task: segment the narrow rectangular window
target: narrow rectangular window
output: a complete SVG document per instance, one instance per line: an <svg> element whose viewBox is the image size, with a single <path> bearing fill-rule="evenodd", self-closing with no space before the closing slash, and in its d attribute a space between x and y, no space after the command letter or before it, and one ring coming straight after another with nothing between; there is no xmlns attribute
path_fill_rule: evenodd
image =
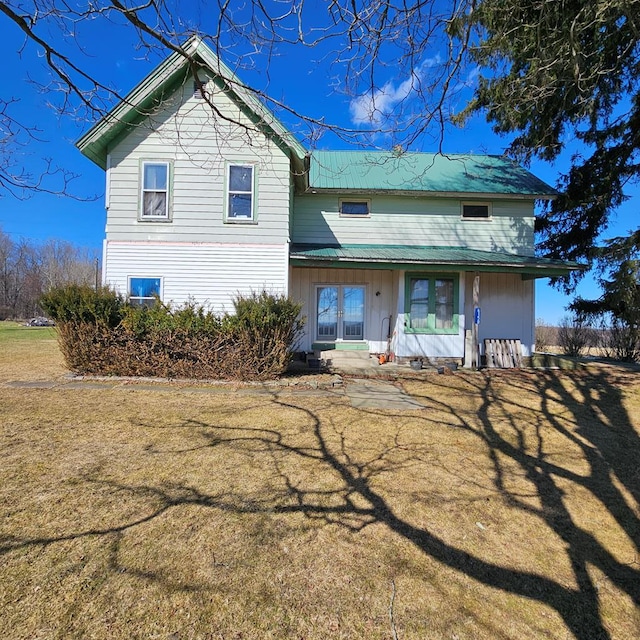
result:
<svg viewBox="0 0 640 640"><path fill-rule="evenodd" d="M368 200L340 200L340 215L357 216L368 216L370 213L370 204Z"/></svg>
<svg viewBox="0 0 640 640"><path fill-rule="evenodd" d="M469 219L489 219L491 215L489 204L475 203L462 203L462 218Z"/></svg>
<svg viewBox="0 0 640 640"><path fill-rule="evenodd" d="M169 164L161 162L144 162L142 166L142 194L141 219L168 219L169 215Z"/></svg>
<svg viewBox="0 0 640 640"><path fill-rule="evenodd" d="M453 328L454 305L454 283L452 279L435 279L435 329L449 329Z"/></svg>
<svg viewBox="0 0 640 640"><path fill-rule="evenodd" d="M411 278L410 283L410 329L427 329L428 324L429 306L429 280L420 278Z"/></svg>
<svg viewBox="0 0 640 640"><path fill-rule="evenodd" d="M250 165L229 165L228 170L228 202L227 217L231 220L253 220L254 203L253 198L254 174L254 167Z"/></svg>
<svg viewBox="0 0 640 640"><path fill-rule="evenodd" d="M161 278L157 277L131 277L129 280L129 303L135 306L144 306L148 307L153 306L156 300L161 294Z"/></svg>

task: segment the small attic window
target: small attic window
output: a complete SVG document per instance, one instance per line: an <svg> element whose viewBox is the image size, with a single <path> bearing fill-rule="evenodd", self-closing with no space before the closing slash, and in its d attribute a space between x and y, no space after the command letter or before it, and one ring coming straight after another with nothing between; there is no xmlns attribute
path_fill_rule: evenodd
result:
<svg viewBox="0 0 640 640"><path fill-rule="evenodd" d="M206 80L200 80L196 79L193 83L193 97L202 99L203 94L206 90L207 85Z"/></svg>
<svg viewBox="0 0 640 640"><path fill-rule="evenodd" d="M370 200L340 200L339 207L340 214L344 216L355 216L360 217L365 216L365 217L370 215Z"/></svg>
<svg viewBox="0 0 640 640"><path fill-rule="evenodd" d="M462 219L491 219L491 208L489 203L462 203Z"/></svg>

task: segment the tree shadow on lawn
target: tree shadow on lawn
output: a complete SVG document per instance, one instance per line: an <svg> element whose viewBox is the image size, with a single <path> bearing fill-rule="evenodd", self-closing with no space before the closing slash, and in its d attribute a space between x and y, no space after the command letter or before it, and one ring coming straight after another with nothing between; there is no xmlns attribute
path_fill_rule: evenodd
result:
<svg viewBox="0 0 640 640"><path fill-rule="evenodd" d="M189 420L176 426L187 430L191 442L197 434L201 443L182 449L148 447L147 454L176 456L199 449L223 447L268 461L279 486L252 497L232 489L214 495L184 484L131 486L100 478L100 473L89 474L86 480L112 486L114 491L125 490L152 500L154 506L145 516L114 527L72 533L59 537L0 541L0 552L33 545L46 545L83 536L116 535L116 548L122 532L154 519L179 505L197 505L230 513L300 514L357 532L374 523L383 525L409 542L432 559L480 583L549 606L560 615L576 640L611 638L601 616L599 595L587 567L596 566L615 586L640 605L640 573L634 561L627 565L614 557L600 541L574 521L560 482L571 482L589 492L616 521L637 549L640 527L636 513L639 484L640 439L623 405L621 386L625 381L606 374L535 373L510 375L508 398L495 375L470 375L458 378L465 392L473 396L476 411L461 410L456 403L447 401L452 388L435 376L425 383L425 399L449 417L447 426L479 438L492 464L494 489L509 506L535 517L563 542L575 579L575 589L538 573L505 567L451 544L428 529L416 526L398 514L391 500L375 488L374 478L421 457L420 447L401 443L397 438L363 462L361 452L351 448L341 431L339 414L330 420L292 399L286 401L274 393L270 402L284 411L296 413L311 441L303 443L275 429L252 426L223 426L208 422ZM590 473L582 474L554 462L544 443L550 430L581 451ZM319 489L310 478L294 477L289 470L292 460L318 467L318 475L329 473L341 486ZM534 488L539 507L508 487L513 466ZM541 405L533 412L517 400L520 387L523 395L536 392ZM411 419L429 428L428 410L411 413ZM637 501L630 506L618 483ZM142 577L153 580L159 577L150 572ZM398 414L396 418L406 420L408 414ZM371 410L372 420L381 414ZM117 558L117 547L111 557Z"/></svg>

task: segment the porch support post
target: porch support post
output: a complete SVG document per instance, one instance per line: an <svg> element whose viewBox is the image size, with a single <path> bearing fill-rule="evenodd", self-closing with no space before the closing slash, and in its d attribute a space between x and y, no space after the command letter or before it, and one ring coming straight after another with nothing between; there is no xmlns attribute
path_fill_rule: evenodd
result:
<svg viewBox="0 0 640 640"><path fill-rule="evenodd" d="M474 278L472 291L473 299L473 313L472 336L472 358L471 365L473 369L477 369L480 363L479 350L479 337L478 330L479 326L476 319L479 307L479 297L480 277L477 271Z"/></svg>

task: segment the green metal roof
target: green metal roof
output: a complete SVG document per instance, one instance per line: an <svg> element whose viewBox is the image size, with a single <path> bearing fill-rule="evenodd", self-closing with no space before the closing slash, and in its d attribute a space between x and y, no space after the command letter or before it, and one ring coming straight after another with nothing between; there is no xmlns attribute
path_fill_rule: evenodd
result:
<svg viewBox="0 0 640 640"><path fill-rule="evenodd" d="M368 151L316 151L311 154L309 190L400 192L424 192L442 195L461 194L471 196L493 195L501 194L506 197L549 199L557 196L557 191L506 157L494 155L459 155L424 153L403 153L399 155L390 152Z"/></svg>
<svg viewBox="0 0 640 640"><path fill-rule="evenodd" d="M290 248L290 262L294 266L344 267L399 269L436 269L453 268L457 270L492 271L508 271L521 273L524 277L551 277L567 275L571 271L585 268L578 263L533 256L526 256L456 247L381 245L350 245L334 246L303 244L292 244Z"/></svg>

